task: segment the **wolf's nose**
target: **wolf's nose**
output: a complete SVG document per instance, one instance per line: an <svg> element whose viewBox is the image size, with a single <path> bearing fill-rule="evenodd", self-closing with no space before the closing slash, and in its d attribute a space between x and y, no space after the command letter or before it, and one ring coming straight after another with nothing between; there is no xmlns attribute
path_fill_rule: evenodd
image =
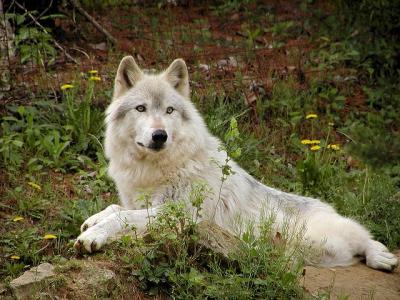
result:
<svg viewBox="0 0 400 300"><path fill-rule="evenodd" d="M161 144L165 142L167 140L168 136L166 131L164 130L159 129L155 131L154 131L152 135L152 140L156 143Z"/></svg>

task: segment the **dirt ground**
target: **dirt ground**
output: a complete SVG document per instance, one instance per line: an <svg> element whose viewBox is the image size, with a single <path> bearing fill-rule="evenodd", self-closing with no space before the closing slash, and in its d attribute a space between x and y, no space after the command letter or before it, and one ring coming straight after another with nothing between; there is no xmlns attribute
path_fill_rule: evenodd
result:
<svg viewBox="0 0 400 300"><path fill-rule="evenodd" d="M378 271L368 268L364 263L360 263L349 267L326 268L306 267L306 271L303 283L306 290L312 294L322 293L321 290L330 291L330 299L336 299L346 297L346 299L374 299L378 300L384 299L391 300L400 299L400 269L398 266L393 273ZM395 252L400 260L400 249Z"/></svg>

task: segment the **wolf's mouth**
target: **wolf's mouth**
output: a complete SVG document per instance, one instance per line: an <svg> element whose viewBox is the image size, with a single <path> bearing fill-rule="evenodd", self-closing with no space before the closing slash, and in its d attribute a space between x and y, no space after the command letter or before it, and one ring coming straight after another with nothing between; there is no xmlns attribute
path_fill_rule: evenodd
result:
<svg viewBox="0 0 400 300"><path fill-rule="evenodd" d="M164 144L155 143L151 143L149 146L145 146L143 143L139 142L137 142L138 145L145 148L150 149L156 152L163 150L165 148L164 145Z"/></svg>

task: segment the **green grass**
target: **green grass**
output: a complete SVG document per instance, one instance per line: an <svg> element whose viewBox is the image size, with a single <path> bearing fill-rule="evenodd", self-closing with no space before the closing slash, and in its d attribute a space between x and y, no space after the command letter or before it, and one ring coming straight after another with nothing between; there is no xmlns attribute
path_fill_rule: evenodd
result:
<svg viewBox="0 0 400 300"><path fill-rule="evenodd" d="M373 58L362 59L365 55L357 39L349 39L349 33L339 29L347 26L345 22L331 15L325 25L311 16L304 25L314 46L312 50L304 53L304 66L297 66L299 74L282 75L268 70L265 75L270 83L254 92L257 101L248 106L245 94L250 91L245 69L238 68L230 78L232 85L220 86L217 76L200 88L193 87L192 99L203 115L212 133L222 139L239 164L264 183L287 191L320 198L331 204L342 214L356 219L368 227L376 238L392 248L400 247L400 172L398 127L400 114L398 85L387 65L379 75ZM8 282L26 269L43 261L55 261L76 256L71 244L79 233L79 227L86 218L110 204L118 202L116 190L106 175L106 163L102 149L104 106L97 96L112 94L94 81L76 80L73 88L62 91L59 102L44 98L27 106L8 105L0 123L1 212L0 247L0 281ZM255 298L305 298L299 284L303 263L300 259L289 260L285 249L264 237L256 240L251 227L241 235L241 248L227 263L209 252L196 257L196 226L179 203L167 205L160 219L151 226L150 241L125 237L107 248L101 257L120 265L120 275L150 294L167 294L176 298L250 299ZM258 38L264 34L272 34L273 41L283 47L290 38L301 33L292 31L297 21L279 21L269 9L268 16L253 15L249 9L242 12L250 18L241 28L247 35L246 40L225 42L230 47L235 46L247 49L244 62L252 62L255 58L250 50L256 47ZM195 39L190 33L200 37L195 51L200 51L212 38L208 19L200 19L196 30L182 31L182 40L189 42ZM237 1L231 1L213 8L213 13L223 19L243 5ZM300 142L304 139L319 140L320 149L313 151ZM197 82L204 81L204 74L196 69L194 60L190 76ZM360 106L352 106L352 101L361 90L364 99ZM166 51L159 54L160 61L172 60L174 53ZM170 224L177 220L187 224L175 233ZM232 133L232 118L236 119L238 132ZM376 58L383 55L376 46L372 49ZM341 145L338 151L328 148L329 143ZM297 59L298 54L291 52L287 61ZM310 112L318 115L317 119L305 119ZM267 236L270 229L266 218L264 230ZM300 75L308 69L318 75ZM44 239L45 234L54 234L56 239ZM321 16L324 12L313 10L314 15ZM395 62L390 60L392 69L396 70ZM301 248L293 256L299 259ZM159 36L155 43L164 38Z"/></svg>
<svg viewBox="0 0 400 300"><path fill-rule="evenodd" d="M299 285L298 279L303 271L304 261L307 256L308 250L300 246L300 242L302 234L301 227L293 232L284 232L279 237L271 238L273 230L272 226L274 215L265 216L258 227L261 238L256 237L254 225L242 223L243 229L238 235L240 237L228 257L216 254L198 243L200 236L196 222L196 217L189 215L183 202L169 202L163 208L156 219L148 224L149 230L144 239L125 236L119 241L117 250L118 256L114 254L115 248L106 251L118 264L124 266L124 277L136 282L144 290L151 295L167 295L177 299L202 299L206 298L219 299L273 299L302 298L304 293ZM199 203L197 213L201 214L201 204L205 195L198 188L194 187L195 197L191 197L192 204Z"/></svg>

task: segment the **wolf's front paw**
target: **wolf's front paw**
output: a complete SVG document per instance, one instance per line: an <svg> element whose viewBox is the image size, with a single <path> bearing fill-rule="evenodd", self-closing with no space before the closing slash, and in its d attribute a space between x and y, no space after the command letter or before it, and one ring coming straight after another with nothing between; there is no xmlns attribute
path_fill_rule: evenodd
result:
<svg viewBox="0 0 400 300"><path fill-rule="evenodd" d="M82 253L86 252L91 253L96 251L106 244L106 243L108 236L107 232L102 228L99 228L95 226L90 228L86 231L80 234L76 241L74 245L74 247L78 252Z"/></svg>
<svg viewBox="0 0 400 300"><path fill-rule="evenodd" d="M104 219L116 212L123 210L123 208L122 207L118 205L112 204L102 211L93 215L87 219L85 221L81 226L80 228L81 232L83 232L90 228L99 223Z"/></svg>
<svg viewBox="0 0 400 300"><path fill-rule="evenodd" d="M101 219L100 213L99 213L92 216L85 220L83 224L82 224L80 228L81 232L83 232L87 230L88 228L92 227L98 223Z"/></svg>
<svg viewBox="0 0 400 300"><path fill-rule="evenodd" d="M376 269L381 269L389 271L393 271L398 264L398 259L394 254L390 253L388 249L381 243L377 241L371 241L366 251L366 264L370 267Z"/></svg>

